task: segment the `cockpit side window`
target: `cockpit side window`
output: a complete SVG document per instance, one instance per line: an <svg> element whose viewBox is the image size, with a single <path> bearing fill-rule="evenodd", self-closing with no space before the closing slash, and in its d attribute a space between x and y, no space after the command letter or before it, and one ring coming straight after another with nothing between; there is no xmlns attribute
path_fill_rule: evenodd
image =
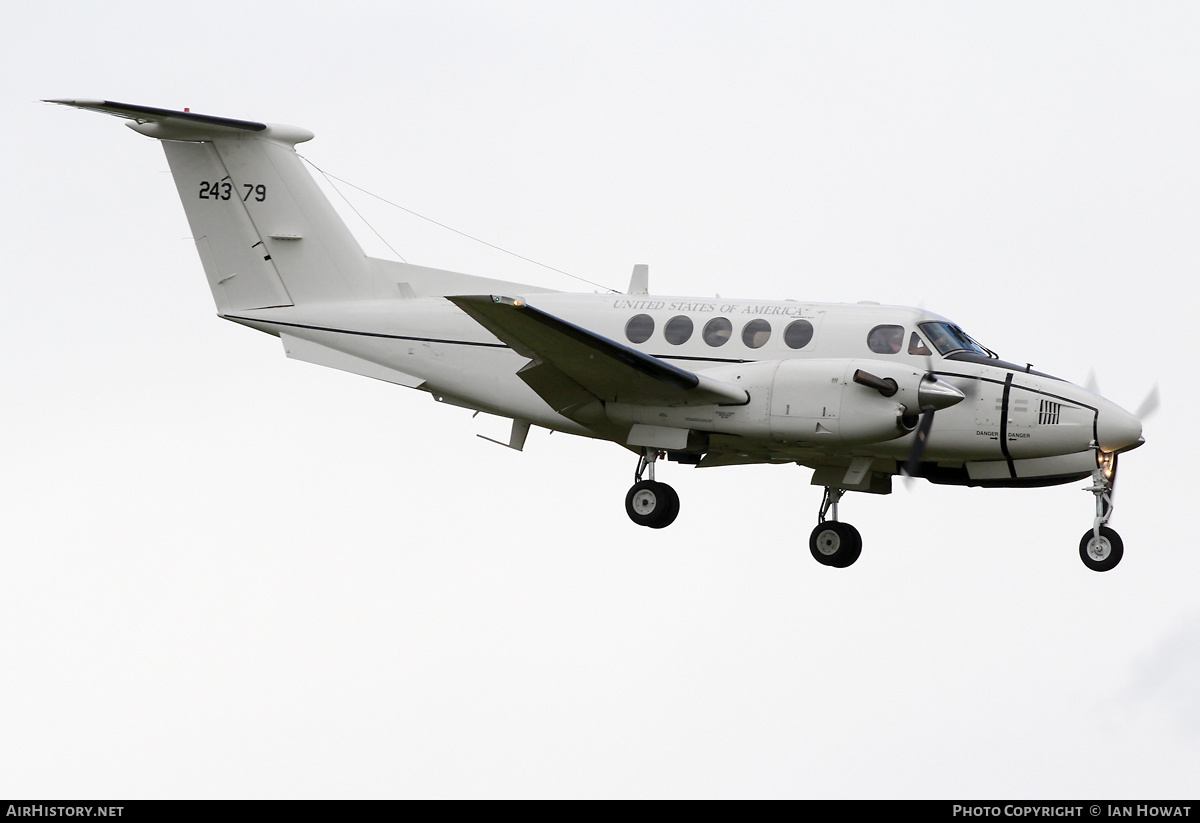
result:
<svg viewBox="0 0 1200 823"><path fill-rule="evenodd" d="M900 352L904 337L904 327L897 325L880 325L873 328L869 333L867 337L868 346L872 352L883 354L895 354Z"/></svg>
<svg viewBox="0 0 1200 823"><path fill-rule="evenodd" d="M927 356L931 355L931 351L915 330L911 334L908 347L908 354L913 355Z"/></svg>
<svg viewBox="0 0 1200 823"><path fill-rule="evenodd" d="M977 343L959 327L953 324L944 322L925 322L918 326L941 355L945 356L958 351L966 351L994 358L995 354L985 349Z"/></svg>

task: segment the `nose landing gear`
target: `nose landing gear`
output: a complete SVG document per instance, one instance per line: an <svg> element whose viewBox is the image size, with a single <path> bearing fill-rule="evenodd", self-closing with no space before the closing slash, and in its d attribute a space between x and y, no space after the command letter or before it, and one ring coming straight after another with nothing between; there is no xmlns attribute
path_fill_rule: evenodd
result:
<svg viewBox="0 0 1200 823"><path fill-rule="evenodd" d="M1123 543L1117 532L1106 525L1113 512L1112 497L1116 472L1116 454L1101 454L1101 465L1093 474L1093 485L1085 489L1096 496L1096 512L1093 527L1082 536L1079 549L1081 560L1091 570L1101 572L1112 570L1123 558Z"/></svg>
<svg viewBox="0 0 1200 823"><path fill-rule="evenodd" d="M1083 535L1080 542L1080 556L1085 565L1094 571L1102 572L1114 568L1120 561L1123 555L1123 544L1117 532L1106 526L1102 526L1097 529L1090 530Z"/></svg>
<svg viewBox="0 0 1200 823"><path fill-rule="evenodd" d="M861 535L853 525L837 521L837 505L845 490L826 486L818 519L818 524L811 533L809 542L811 554L819 563L836 568L844 568L853 564L861 554L862 544ZM826 521L826 514L832 512L832 519Z"/></svg>
<svg viewBox="0 0 1200 823"><path fill-rule="evenodd" d="M674 522L679 512L680 504L678 495L671 486L654 480L654 464L661 454L658 449L647 448L640 458L635 477L635 483L626 496L626 510L629 517L635 524L656 529L664 528ZM649 475L648 479L642 479L645 474Z"/></svg>

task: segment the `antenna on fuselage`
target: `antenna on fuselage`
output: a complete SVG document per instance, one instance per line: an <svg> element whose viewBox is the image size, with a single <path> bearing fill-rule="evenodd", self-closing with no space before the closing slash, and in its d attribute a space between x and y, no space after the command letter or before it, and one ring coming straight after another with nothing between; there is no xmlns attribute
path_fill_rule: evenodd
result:
<svg viewBox="0 0 1200 823"><path fill-rule="evenodd" d="M648 294L648 264L637 264L634 265L630 283L628 288L627 293L632 295L641 294L643 295Z"/></svg>

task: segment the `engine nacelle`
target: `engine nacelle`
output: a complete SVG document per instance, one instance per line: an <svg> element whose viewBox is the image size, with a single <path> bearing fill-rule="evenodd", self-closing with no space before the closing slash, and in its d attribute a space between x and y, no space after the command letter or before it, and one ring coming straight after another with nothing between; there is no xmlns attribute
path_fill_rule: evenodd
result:
<svg viewBox="0 0 1200 823"><path fill-rule="evenodd" d="M895 363L873 360L797 360L780 361L773 380L770 402L771 436L776 440L806 442L835 442L841 444L865 444L895 439L912 431L918 421L921 407L918 396L925 372Z"/></svg>
<svg viewBox="0 0 1200 823"><path fill-rule="evenodd" d="M750 396L749 402L740 406L670 407L609 404L606 411L611 420L673 429L725 433L797 443L854 445L882 442L900 437L914 430L923 408L943 408L963 400L963 395L956 387L902 363L862 359L796 359L731 365L705 370L704 375L742 387Z"/></svg>

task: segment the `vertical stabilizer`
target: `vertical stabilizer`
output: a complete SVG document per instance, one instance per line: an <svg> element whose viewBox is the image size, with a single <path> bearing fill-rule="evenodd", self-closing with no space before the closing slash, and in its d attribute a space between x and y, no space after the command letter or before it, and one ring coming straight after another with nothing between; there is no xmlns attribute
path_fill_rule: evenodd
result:
<svg viewBox="0 0 1200 823"><path fill-rule="evenodd" d="M294 149L295 144L312 138L312 133L302 129L98 100L59 100L49 101L127 118L134 131L161 140L219 312L223 313L258 308L366 299L375 295L374 279L365 253L308 172Z"/></svg>
<svg viewBox="0 0 1200 823"><path fill-rule="evenodd" d="M234 184L214 144L210 142L184 142L164 141L163 145L217 308L220 313L295 304L286 288L270 252L246 208L232 202ZM230 202L222 204L219 200L223 189L228 194ZM204 203L214 197L218 202Z"/></svg>

